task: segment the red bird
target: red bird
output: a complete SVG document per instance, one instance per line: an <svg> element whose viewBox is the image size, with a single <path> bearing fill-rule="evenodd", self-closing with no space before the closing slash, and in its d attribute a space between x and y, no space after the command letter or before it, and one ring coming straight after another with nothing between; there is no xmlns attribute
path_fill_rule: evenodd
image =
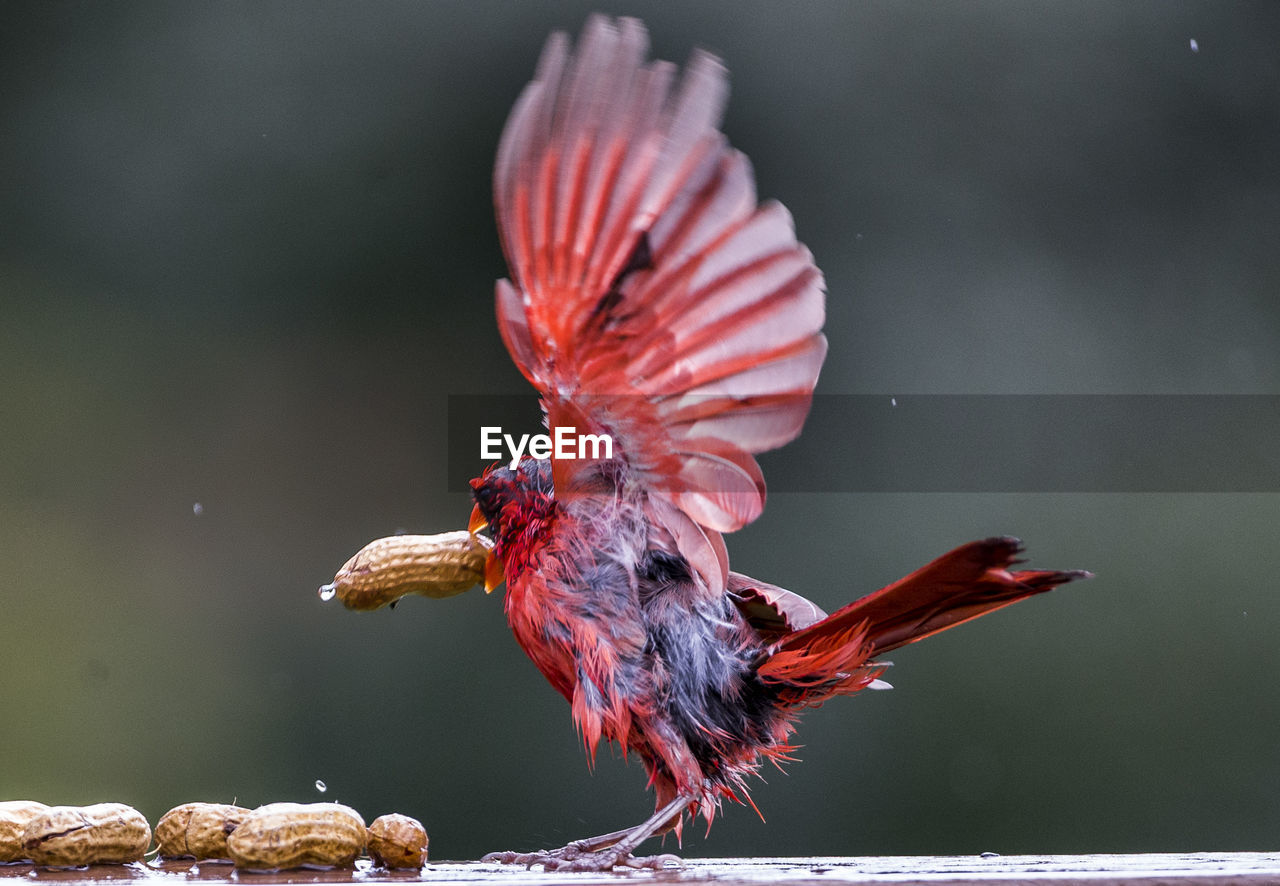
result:
<svg viewBox="0 0 1280 886"><path fill-rule="evenodd" d="M637 20L593 17L572 54L565 34L553 34L506 124L493 173L497 220L512 279L497 283L496 310L502 338L520 370L540 393L548 428L611 437L611 458L525 458L475 479L472 532L487 528L493 542L485 573L489 591L506 580L505 610L515 637L546 678L566 699L590 755L604 738L641 758L656 794L656 812L640 825L545 852L491 854L485 859L577 870L663 864L672 857L634 858L632 850L652 835L681 830L686 812L711 821L723 800L748 803L747 780L764 762L786 762L796 718L803 709L871 685L885 666L876 659L885 652L1082 576L1083 572L1009 571L1021 547L1015 538L995 538L964 545L905 578L830 615L795 593L730 571L723 536L760 516L766 489L754 454L784 445L800 433L825 354L823 279L781 204L757 204L750 163L717 131L727 93L726 71L716 57L696 51L676 86L674 65L647 61L647 33Z"/></svg>

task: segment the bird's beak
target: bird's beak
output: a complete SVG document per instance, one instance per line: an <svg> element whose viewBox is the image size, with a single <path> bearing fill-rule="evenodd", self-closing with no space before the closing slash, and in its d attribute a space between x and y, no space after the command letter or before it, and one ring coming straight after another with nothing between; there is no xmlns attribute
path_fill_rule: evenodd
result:
<svg viewBox="0 0 1280 886"><path fill-rule="evenodd" d="M484 585L486 593L490 593L505 581L505 577L501 561L491 546L485 562L484 577ZM469 532L475 535L488 527L488 523L477 503L471 514L468 527Z"/></svg>
<svg viewBox="0 0 1280 886"><path fill-rule="evenodd" d="M505 581L505 577L502 564L500 558L491 550L486 559L485 568L485 582L484 584L486 593L490 593Z"/></svg>

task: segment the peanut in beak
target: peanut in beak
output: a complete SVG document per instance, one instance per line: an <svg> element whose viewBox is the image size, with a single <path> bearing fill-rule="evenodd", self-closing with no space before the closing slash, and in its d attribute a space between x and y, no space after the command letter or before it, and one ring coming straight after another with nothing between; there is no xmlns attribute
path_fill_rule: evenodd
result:
<svg viewBox="0 0 1280 886"><path fill-rule="evenodd" d="M321 598L327 600L335 596L349 609L365 611L381 608L408 594L415 594L435 598L446 598L463 592L485 580L486 540L466 530L432 535L398 535L377 539L360 550L337 572L332 583L319 588Z"/></svg>

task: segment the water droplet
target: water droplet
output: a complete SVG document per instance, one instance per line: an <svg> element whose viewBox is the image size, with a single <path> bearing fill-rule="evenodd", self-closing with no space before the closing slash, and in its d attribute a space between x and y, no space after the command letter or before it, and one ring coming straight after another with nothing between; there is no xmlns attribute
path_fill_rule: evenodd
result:
<svg viewBox="0 0 1280 886"><path fill-rule="evenodd" d="M316 790L322 793L327 791L327 786L324 781L317 779L315 783Z"/></svg>
<svg viewBox="0 0 1280 886"><path fill-rule="evenodd" d="M334 598L336 594L336 585L331 583L330 584L322 585L318 590L318 595L322 601L328 602Z"/></svg>
<svg viewBox="0 0 1280 886"><path fill-rule="evenodd" d="M202 504L199 502L194 502L192 506L192 511L194 515L198 516L202 514L204 509Z"/></svg>
<svg viewBox="0 0 1280 886"><path fill-rule="evenodd" d="M891 398L891 406L894 407L897 405L896 398L892 397Z"/></svg>
<svg viewBox="0 0 1280 886"><path fill-rule="evenodd" d="M1189 45L1192 52L1198 52L1199 48L1198 41L1194 38L1190 38Z"/></svg>

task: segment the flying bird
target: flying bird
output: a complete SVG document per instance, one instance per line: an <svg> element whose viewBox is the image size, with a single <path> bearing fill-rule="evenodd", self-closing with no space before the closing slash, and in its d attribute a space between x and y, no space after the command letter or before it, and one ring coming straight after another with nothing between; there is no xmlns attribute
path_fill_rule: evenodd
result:
<svg viewBox="0 0 1280 886"><path fill-rule="evenodd" d="M654 815L635 826L545 851L492 853L487 860L574 870L666 865L671 856L635 857L634 850L651 836L680 831L688 816L712 820L723 802L749 803L749 780L763 764L789 762L797 716L827 699L876 686L889 651L1088 574L1081 571L1016 570L1019 540L995 537L961 546L899 581L830 613L789 590L731 571L723 536L756 520L765 505L765 484L754 454L782 446L800 434L825 355L823 278L779 202L758 203L751 166L718 129L728 92L726 69L714 55L696 50L685 68L647 59L648 35L639 20L591 17L574 49L562 32L548 39L535 75L512 109L498 148L493 181L498 226L511 277L496 284L497 325L513 360L540 395L548 428L610 438L612 452L521 460L491 468L472 483L475 505L470 528L490 546L484 568L487 591L505 583L505 611L516 640L555 689L566 698L588 754L611 742L642 761L657 799Z"/></svg>

